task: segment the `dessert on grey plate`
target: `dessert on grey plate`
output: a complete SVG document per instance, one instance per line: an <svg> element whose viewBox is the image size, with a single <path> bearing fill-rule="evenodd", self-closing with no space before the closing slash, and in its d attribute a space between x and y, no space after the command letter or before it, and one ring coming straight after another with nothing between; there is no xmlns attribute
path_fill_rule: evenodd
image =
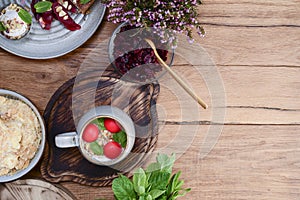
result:
<svg viewBox="0 0 300 200"><path fill-rule="evenodd" d="M31 16L29 20L26 20L26 15L30 14L26 11L20 6L14 3L12 3L7 6L3 8L1 12L0 17L1 34L5 36L6 38L15 40L23 38L29 31L31 26ZM24 18L24 14L25 12L25 16Z"/></svg>

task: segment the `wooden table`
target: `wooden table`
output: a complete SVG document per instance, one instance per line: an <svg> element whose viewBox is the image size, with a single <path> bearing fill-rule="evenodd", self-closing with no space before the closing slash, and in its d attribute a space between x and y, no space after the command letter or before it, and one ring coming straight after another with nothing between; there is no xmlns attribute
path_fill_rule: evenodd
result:
<svg viewBox="0 0 300 200"><path fill-rule="evenodd" d="M157 149L168 144L170 139L181 127L199 128L187 151L176 161L174 171L182 170L182 177L185 181L185 186L193 188L184 199L300 199L300 193L300 63L300 0L256 0L252 1L244 0L203 0L204 4L200 9L200 19L207 33L206 38L196 38L196 41L202 45L215 63L224 85L226 97L226 115L222 132L213 149L203 158L199 158L199 150L204 141L210 127L223 125L218 122L211 121L213 113L211 109L205 111L196 106L201 116L195 120L186 120L181 118L180 109L176 98L167 87L162 87L158 101L161 127ZM16 91L30 98L42 113L51 96L63 83L76 75L80 63L96 44L108 38L117 26L104 21L94 36L78 49L62 57L48 60L31 60L15 56L0 49L0 87ZM203 80L195 75L191 67L182 64L176 60L173 69L184 77L198 94L204 98L209 104L212 102L210 92ZM75 183L60 183L69 190L79 199L92 199L99 198L114 199L110 187L104 188L83 186ZM25 178L32 178L39 177L38 167ZM183 103L189 104L193 101L187 96Z"/></svg>

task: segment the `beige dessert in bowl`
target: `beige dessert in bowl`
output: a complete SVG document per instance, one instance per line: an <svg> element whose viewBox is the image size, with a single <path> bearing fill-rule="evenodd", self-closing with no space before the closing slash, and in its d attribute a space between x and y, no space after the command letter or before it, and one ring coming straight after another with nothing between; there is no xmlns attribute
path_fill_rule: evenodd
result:
<svg viewBox="0 0 300 200"><path fill-rule="evenodd" d="M38 162L43 152L45 141L45 129L43 120L35 106L26 98L14 92L0 89L0 162L0 182L10 181L18 178L30 171Z"/></svg>

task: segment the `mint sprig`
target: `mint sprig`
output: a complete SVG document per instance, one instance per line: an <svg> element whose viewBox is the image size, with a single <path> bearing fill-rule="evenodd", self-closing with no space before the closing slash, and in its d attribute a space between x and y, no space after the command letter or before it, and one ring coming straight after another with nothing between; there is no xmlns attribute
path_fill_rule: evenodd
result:
<svg viewBox="0 0 300 200"><path fill-rule="evenodd" d="M103 147L101 146L96 142L92 142L91 144L90 142L90 148L94 154L99 155L103 155Z"/></svg>
<svg viewBox="0 0 300 200"><path fill-rule="evenodd" d="M18 13L19 16L25 23L30 24L32 23L32 17L29 12L23 9L20 9Z"/></svg>
<svg viewBox="0 0 300 200"><path fill-rule="evenodd" d="M35 8L37 13L43 13L49 11L52 7L52 2L48 1L40 1L34 5L34 9Z"/></svg>
<svg viewBox="0 0 300 200"><path fill-rule="evenodd" d="M118 199L125 200L131 200L136 199L136 192L134 191L134 187L132 181L125 176L124 175L120 175L118 178L114 179L112 187L113 190L115 195Z"/></svg>
<svg viewBox="0 0 300 200"><path fill-rule="evenodd" d="M92 121L93 124L97 125L100 130L106 130L106 129L104 125L104 118L102 117L103 118L98 118Z"/></svg>
<svg viewBox="0 0 300 200"><path fill-rule="evenodd" d="M1 21L0 24L0 31L5 31L7 28Z"/></svg>
<svg viewBox="0 0 300 200"><path fill-rule="evenodd" d="M117 142L124 148L126 147L127 143L127 136L125 132L124 131L120 131L120 132L113 134L113 140Z"/></svg>
<svg viewBox="0 0 300 200"><path fill-rule="evenodd" d="M174 200L181 196L183 196L192 189L188 188L183 188L184 181L179 179L181 173L180 171L172 175L172 168L175 161L175 155L168 156L163 154L159 154L156 159L156 162L150 164L146 170L140 168L135 171L133 176L131 180L123 175L121 175L113 181L112 186L113 191L115 196L117 200L137 200L135 199L144 200Z"/></svg>
<svg viewBox="0 0 300 200"><path fill-rule="evenodd" d="M86 4L92 0L80 0L80 4Z"/></svg>

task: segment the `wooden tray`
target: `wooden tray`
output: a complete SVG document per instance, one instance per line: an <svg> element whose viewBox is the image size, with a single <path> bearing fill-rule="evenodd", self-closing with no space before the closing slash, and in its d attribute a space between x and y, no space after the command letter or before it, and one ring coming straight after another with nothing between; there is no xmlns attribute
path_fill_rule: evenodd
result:
<svg viewBox="0 0 300 200"><path fill-rule="evenodd" d="M100 77L93 71L80 75L70 80L60 87L54 94L46 107L44 115L47 131L47 139L44 156L42 162L41 169L42 177L51 182L71 181L86 185L95 186L104 186L111 185L113 179L117 177L119 173L127 175L132 169L143 164L150 152L154 150L157 139L158 130L157 123L156 102L159 92L159 85L155 83L139 85L121 81L116 74L110 71ZM122 109L128 113L135 123L136 135L136 140L132 152L129 157L113 168L102 166L98 166L87 161L80 153L78 148L72 148L62 149L55 146L54 139L56 135L62 133L76 130L75 125L80 117L91 108L100 105L113 105ZM88 100L90 96L94 97L93 101Z"/></svg>

